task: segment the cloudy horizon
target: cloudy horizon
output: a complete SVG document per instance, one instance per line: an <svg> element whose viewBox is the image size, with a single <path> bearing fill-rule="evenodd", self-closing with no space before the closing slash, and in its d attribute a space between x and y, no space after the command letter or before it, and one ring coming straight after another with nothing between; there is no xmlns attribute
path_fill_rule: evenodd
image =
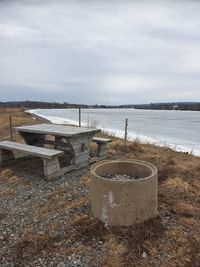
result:
<svg viewBox="0 0 200 267"><path fill-rule="evenodd" d="M34 0L1 0L0 5L0 85L1 101L31 100L64 102L88 104L108 104L106 105L178 101L200 101L200 2L193 0L189 1L185 0L135 1L75 0L71 1L57 0Z"/></svg>

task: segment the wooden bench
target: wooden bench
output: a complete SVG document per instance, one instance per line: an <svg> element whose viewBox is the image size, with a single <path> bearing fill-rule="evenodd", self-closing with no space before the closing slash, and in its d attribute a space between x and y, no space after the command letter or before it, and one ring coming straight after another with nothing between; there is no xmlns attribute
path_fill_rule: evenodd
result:
<svg viewBox="0 0 200 267"><path fill-rule="evenodd" d="M12 159L14 159L14 155L13 152L21 152L24 154L38 157L43 159L44 173L45 176L49 179L58 176L60 169L60 165L58 159L58 157L63 155L64 153L63 151L59 151L57 150L39 147L35 146L8 141L3 141L1 142L0 143L0 163Z"/></svg>
<svg viewBox="0 0 200 267"><path fill-rule="evenodd" d="M92 141L96 143L97 143L98 147L97 152L97 157L101 159L105 159L106 158L107 144L111 142L112 142L112 140L107 138L95 137L94 137Z"/></svg>

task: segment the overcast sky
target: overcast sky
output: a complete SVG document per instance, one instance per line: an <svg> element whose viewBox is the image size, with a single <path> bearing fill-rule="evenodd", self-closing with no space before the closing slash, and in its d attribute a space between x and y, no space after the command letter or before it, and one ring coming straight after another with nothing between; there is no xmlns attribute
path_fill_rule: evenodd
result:
<svg viewBox="0 0 200 267"><path fill-rule="evenodd" d="M98 0L0 0L0 101L15 100L30 100L51 101L92 104L124 104L175 101L200 101L200 1L189 0L158 1Z"/></svg>

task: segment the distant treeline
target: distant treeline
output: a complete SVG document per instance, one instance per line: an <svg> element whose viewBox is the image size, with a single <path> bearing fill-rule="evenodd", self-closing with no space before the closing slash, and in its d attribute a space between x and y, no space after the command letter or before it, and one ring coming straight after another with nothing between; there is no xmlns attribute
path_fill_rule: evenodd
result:
<svg viewBox="0 0 200 267"><path fill-rule="evenodd" d="M0 102L0 107L10 107L30 109L34 109L41 108L45 109L62 108L79 108L79 107L83 108L87 108L88 106L89 105L76 104L72 104L64 102L65 103L49 102L31 101L10 101L8 102Z"/></svg>
<svg viewBox="0 0 200 267"><path fill-rule="evenodd" d="M200 102L173 102L169 103L157 103L145 104L122 106L120 107L129 107L127 106L137 109L143 109L160 110L185 110L196 111L200 111Z"/></svg>
<svg viewBox="0 0 200 267"><path fill-rule="evenodd" d="M140 104L118 105L91 105L77 104L73 104L65 102L64 103L50 102L28 101L11 101L7 102L0 102L0 107L12 107L26 109L35 109L40 108L47 109L58 108L56 109L63 108L127 108L142 109L163 110L183 110L200 111L200 102L178 102L162 103Z"/></svg>

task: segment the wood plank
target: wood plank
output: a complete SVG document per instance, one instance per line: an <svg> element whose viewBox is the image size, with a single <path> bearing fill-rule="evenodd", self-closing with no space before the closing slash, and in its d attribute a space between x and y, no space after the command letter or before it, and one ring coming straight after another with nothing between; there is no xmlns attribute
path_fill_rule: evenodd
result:
<svg viewBox="0 0 200 267"><path fill-rule="evenodd" d="M7 141L3 141L1 142L0 143L0 147L8 150L15 151L19 151L31 155L43 158L50 159L63 155L65 153L62 151L60 151L52 149L38 147L25 144L16 143L16 142Z"/></svg>

